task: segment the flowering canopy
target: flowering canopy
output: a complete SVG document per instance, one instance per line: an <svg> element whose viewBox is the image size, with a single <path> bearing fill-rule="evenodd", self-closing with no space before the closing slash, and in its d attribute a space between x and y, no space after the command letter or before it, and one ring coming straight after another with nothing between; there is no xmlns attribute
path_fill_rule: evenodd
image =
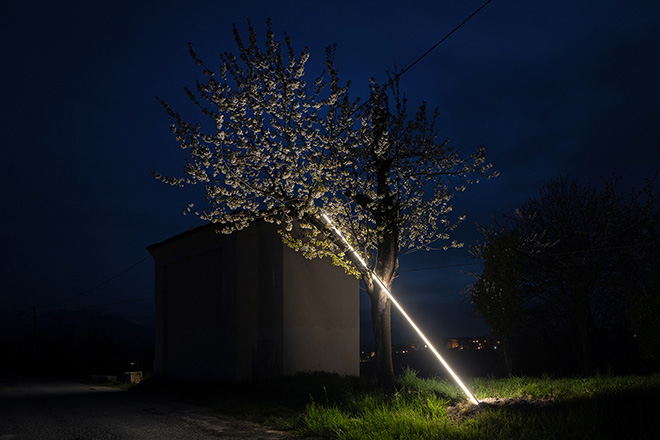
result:
<svg viewBox="0 0 660 440"><path fill-rule="evenodd" d="M361 271L318 220L324 212L373 265L378 258L378 247L386 240L395 240L395 250L430 249L436 241L449 239L448 233L465 217L450 220L452 194L465 190L465 184L476 182L470 175L493 176L482 147L465 160L444 141L439 143L434 125L436 114L429 120L424 103L413 118L407 118L405 98L400 97L397 75L384 88L372 81L370 98L362 105L348 96L350 83L341 85L333 62L334 46L326 49L326 70L308 83L304 69L311 52L307 48L297 55L287 35L284 47L276 39L268 22L265 50L260 49L254 29L249 24L249 44L245 45L235 26L234 33L240 55L222 53L219 72L209 69L190 46L191 57L203 68L206 81L197 83L196 92L186 89L191 100L213 124L208 128L186 122L165 101L161 101L171 119L171 129L180 145L191 153L184 169L185 177L168 177L154 171L156 178L174 185L201 184L205 185L207 206L203 209L187 207L202 219L217 223L222 233L237 231L259 218L280 225L284 241L308 257L331 256L334 263L357 276ZM454 241L442 247L461 246Z"/></svg>

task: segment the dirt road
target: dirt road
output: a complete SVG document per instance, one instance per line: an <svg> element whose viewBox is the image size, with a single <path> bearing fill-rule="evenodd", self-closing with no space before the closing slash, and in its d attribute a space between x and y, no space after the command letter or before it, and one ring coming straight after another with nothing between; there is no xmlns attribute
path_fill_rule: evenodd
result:
<svg viewBox="0 0 660 440"><path fill-rule="evenodd" d="M279 440L291 438L283 433L269 430L260 426L215 413L209 409L167 400L159 397L141 393L123 391L101 386L91 386L69 381L28 380L15 378L0 378L0 440L19 439L26 440L37 439L41 440L136 439L157 440L176 439L250 439Z"/></svg>

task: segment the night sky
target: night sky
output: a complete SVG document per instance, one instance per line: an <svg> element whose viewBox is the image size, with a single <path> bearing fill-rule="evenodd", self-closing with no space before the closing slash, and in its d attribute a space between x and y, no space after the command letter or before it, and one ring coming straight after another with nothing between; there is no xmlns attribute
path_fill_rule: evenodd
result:
<svg viewBox="0 0 660 440"><path fill-rule="evenodd" d="M203 77L188 55L188 41L210 67L216 67L217 53L235 50L231 25L235 22L244 33L249 18L263 42L266 18L271 17L276 34L289 33L297 50L312 49L307 72L314 77L323 67L325 46L337 42L336 61L342 81L352 80L352 95L366 97L369 77L386 80L386 71L406 67L483 4L484 0L442 1L315 2L309 1L158 1L105 2L4 2L0 16L2 132L0 227L2 252L0 318L58 309L95 308L139 322L153 321L153 262L144 248L199 224L197 217L181 215L188 202L199 197L201 188L177 189L158 182L150 174L151 168L170 175L181 175L185 154L172 139L166 114L154 96L159 96L184 113L192 109L182 88ZM623 187L639 186L660 167L660 2L654 1L558 0L546 2L494 0L401 78L412 111L424 100L441 111L441 135L466 154L482 145L501 176L473 187L454 200L455 212L467 211L468 217L452 238L466 242L466 249L412 254L401 258L401 273L393 288L396 296L432 338L485 334L488 329L474 317L461 292L473 279L463 271L479 271L479 265L419 270L474 262L466 250L478 237L475 223L489 223L491 218L518 207L552 179L566 174L597 185L601 176L623 176ZM368 298L361 292L363 321L362 342L369 343ZM396 316L394 341L417 339ZM90 290L144 259L139 265L96 289Z"/></svg>

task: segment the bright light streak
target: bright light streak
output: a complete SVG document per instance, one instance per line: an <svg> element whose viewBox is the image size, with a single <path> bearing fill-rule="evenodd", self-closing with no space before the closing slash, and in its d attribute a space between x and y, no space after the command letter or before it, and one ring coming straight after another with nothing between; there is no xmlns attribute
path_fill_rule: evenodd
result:
<svg viewBox="0 0 660 440"><path fill-rule="evenodd" d="M375 273L369 269L366 263L355 250L325 213L321 215L326 222L342 240L351 252L361 264L365 270L369 271L376 282L387 295L392 302L422 339L424 342L450 374L455 381L468 397L472 403L479 405L479 401L475 397L464 384L427 338L395 299L390 291Z"/></svg>

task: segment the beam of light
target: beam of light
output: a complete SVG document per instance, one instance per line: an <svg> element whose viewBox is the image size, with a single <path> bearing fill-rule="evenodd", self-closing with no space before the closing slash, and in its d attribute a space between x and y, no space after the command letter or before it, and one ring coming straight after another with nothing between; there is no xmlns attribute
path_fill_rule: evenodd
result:
<svg viewBox="0 0 660 440"><path fill-rule="evenodd" d="M337 228L327 215L323 212L322 217L325 221L333 230L338 237L345 243L347 247L367 272L368 271L379 286L387 295L391 301L421 338L427 346L433 353L449 373L454 380L468 397L472 403L479 405L479 401L474 396L438 352L433 345L427 338L395 299L390 291L375 273L369 269L366 263L346 239L342 233Z"/></svg>

